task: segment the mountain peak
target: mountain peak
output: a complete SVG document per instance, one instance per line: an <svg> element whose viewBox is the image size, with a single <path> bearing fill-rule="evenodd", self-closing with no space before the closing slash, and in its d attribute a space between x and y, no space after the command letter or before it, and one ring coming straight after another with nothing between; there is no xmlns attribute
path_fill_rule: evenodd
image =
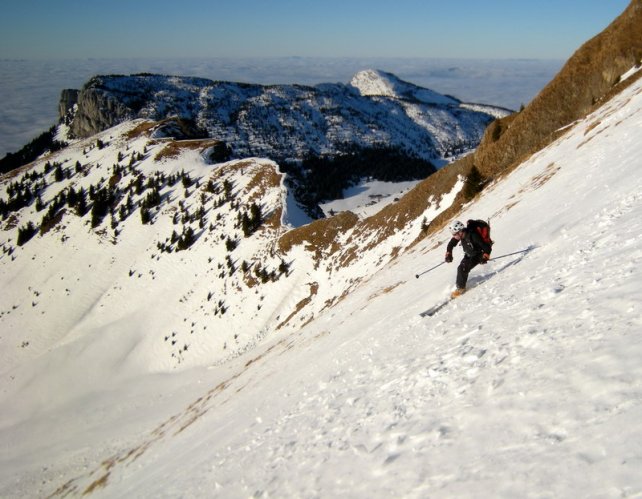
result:
<svg viewBox="0 0 642 499"><path fill-rule="evenodd" d="M403 99L414 100L424 103L430 104L451 105L459 105L460 101L451 97L440 94L432 90L418 86L402 80L395 75L381 70L371 69L367 69L356 73L350 81L349 85L357 89L362 96L383 96Z"/></svg>

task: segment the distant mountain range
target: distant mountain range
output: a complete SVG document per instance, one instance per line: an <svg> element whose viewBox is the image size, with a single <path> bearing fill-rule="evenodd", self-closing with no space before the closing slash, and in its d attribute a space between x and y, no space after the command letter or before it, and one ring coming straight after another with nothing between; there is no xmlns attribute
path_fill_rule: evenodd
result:
<svg viewBox="0 0 642 499"><path fill-rule="evenodd" d="M275 85L271 86L215 81L197 78L144 74L128 76L98 76L91 79L80 91L65 90L61 99L61 117L66 117L73 134L78 137L87 137L123 121L138 118L161 120L176 117L195 123L199 133L224 142L231 148L233 158L264 157L281 162L299 161L310 156L333 156L370 148L393 148L411 156L431 161L439 167L452 157L471 150L478 144L486 127L494 118L508 115L510 111L498 107L466 105L458 100L406 82L389 73L367 70L355 75L349 85L337 83L313 86L291 85Z"/></svg>

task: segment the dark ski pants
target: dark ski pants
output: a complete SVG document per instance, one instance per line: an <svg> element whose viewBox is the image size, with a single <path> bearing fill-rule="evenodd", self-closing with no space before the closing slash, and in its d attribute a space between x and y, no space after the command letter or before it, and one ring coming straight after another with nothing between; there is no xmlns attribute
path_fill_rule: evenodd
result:
<svg viewBox="0 0 642 499"><path fill-rule="evenodd" d="M481 255L470 256L466 255L462 260L459 265L457 270L456 287L460 289L465 289L470 271L476 266L481 263Z"/></svg>

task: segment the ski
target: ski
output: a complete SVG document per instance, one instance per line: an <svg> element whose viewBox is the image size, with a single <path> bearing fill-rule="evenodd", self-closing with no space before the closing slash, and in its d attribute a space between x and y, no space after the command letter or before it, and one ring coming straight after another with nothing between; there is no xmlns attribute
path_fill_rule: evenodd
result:
<svg viewBox="0 0 642 499"><path fill-rule="evenodd" d="M448 298L443 302L436 305L418 314L422 317L430 317L442 309L451 301L452 301L452 298Z"/></svg>
<svg viewBox="0 0 642 499"><path fill-rule="evenodd" d="M466 289L467 292L481 284L500 271L517 263L521 260L536 247L530 244L526 249L498 256L490 260L490 262L503 258L520 254L524 255L500 269L480 276L473 280L469 281L468 285ZM422 317L431 317L444 308L448 303L457 298L457 296L453 297L451 296L444 301L418 314ZM422 274L428 272L442 264L440 264L435 267L416 275L417 279Z"/></svg>

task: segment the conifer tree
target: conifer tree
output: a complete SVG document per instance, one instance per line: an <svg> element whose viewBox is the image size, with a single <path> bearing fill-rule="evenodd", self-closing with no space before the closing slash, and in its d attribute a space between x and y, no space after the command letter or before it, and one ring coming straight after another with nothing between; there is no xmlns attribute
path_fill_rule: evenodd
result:
<svg viewBox="0 0 642 499"><path fill-rule="evenodd" d="M78 195L76 206L76 212L78 216L83 217L87 213L88 209L86 195L86 191L82 187Z"/></svg>
<svg viewBox="0 0 642 499"><path fill-rule="evenodd" d="M191 246L195 241L195 235L193 230L191 227L187 226L184 230L178 242L177 247L177 251L185 250Z"/></svg>
<svg viewBox="0 0 642 499"><path fill-rule="evenodd" d="M20 246L24 245L27 242L34 236L37 230L31 220L27 225L22 227L18 229L17 245Z"/></svg>
<svg viewBox="0 0 642 499"><path fill-rule="evenodd" d="M54 172L54 177L56 182L61 182L64 178L64 173L60 164L58 164Z"/></svg>
<svg viewBox="0 0 642 499"><path fill-rule="evenodd" d="M256 231L260 227L263 222L262 214L261 209L256 203L252 203L250 207L250 212L249 216L245 211L241 216L241 227L243 232L246 237L248 237Z"/></svg>
<svg viewBox="0 0 642 499"><path fill-rule="evenodd" d="M140 212L141 216L141 220L142 224L149 224L151 220L151 216L148 208L144 206L141 206Z"/></svg>
<svg viewBox="0 0 642 499"><path fill-rule="evenodd" d="M484 178L479 171L476 166L473 165L468 175L467 175L463 189L463 193L464 197L467 201L473 199L478 193L482 191L484 187L486 182Z"/></svg>
<svg viewBox="0 0 642 499"><path fill-rule="evenodd" d="M76 191L73 187L73 186L69 188L67 195L67 202L68 206L72 208L75 207L78 201L78 195Z"/></svg>

